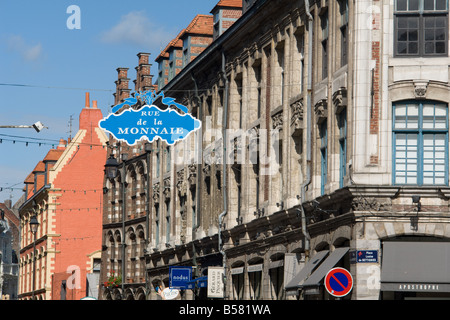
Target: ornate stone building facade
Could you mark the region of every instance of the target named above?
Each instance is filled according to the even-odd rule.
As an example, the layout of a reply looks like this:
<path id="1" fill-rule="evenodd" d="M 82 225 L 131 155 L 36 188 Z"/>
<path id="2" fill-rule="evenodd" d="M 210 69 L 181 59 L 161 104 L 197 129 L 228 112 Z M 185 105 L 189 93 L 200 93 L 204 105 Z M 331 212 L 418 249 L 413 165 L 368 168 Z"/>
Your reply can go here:
<path id="1" fill-rule="evenodd" d="M 4 203 L 0 203 L 0 300 L 17 300 L 18 296 L 18 282 L 19 270 L 18 257 L 20 240 L 19 219 L 17 209 L 17 204 L 20 204 L 21 200 L 13 207 L 10 199 L 4 201 Z"/>
<path id="2" fill-rule="evenodd" d="M 149 233 L 145 246 L 131 245 L 142 250 L 140 270 L 146 270 L 146 299 L 157 299 L 153 286 L 169 284 L 169 266 L 194 266 L 194 277 L 206 276 L 209 266 L 225 267 L 225 299 L 335 299 L 324 289 L 323 280 L 327 271 L 336 266 L 347 268 L 353 274 L 354 288 L 345 299 L 394 299 L 449 296 L 448 272 L 433 266 L 449 264 L 442 258 L 449 251 L 448 124 L 449 83 L 448 60 L 448 5 L 446 1 L 368 0 L 318 0 L 314 1 L 261 0 L 243 2 L 241 17 L 160 90 L 187 106 L 191 114 L 202 121 L 202 130 L 172 147 L 160 142 L 153 143 L 148 153 L 127 162 L 134 165 L 126 183 L 145 189 L 130 205 L 142 206 Z M 182 299 L 197 299 L 206 297 L 205 289 L 183 290 Z M 424 264 L 433 271 L 430 278 L 419 272 Z M 397 271 L 396 265 L 408 270 L 408 277 Z M 114 232 L 106 239 L 116 239 Z"/>

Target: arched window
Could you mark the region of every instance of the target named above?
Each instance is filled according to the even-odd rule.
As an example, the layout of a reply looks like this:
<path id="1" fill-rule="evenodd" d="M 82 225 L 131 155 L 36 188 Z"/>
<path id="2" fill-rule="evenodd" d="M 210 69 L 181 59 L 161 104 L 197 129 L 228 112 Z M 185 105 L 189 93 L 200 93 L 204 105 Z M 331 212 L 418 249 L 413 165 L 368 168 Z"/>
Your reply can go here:
<path id="1" fill-rule="evenodd" d="M 258 300 L 262 298 L 262 288 L 263 280 L 262 276 L 263 272 L 263 259 L 258 257 L 248 262 L 247 271 L 248 272 L 249 284 L 250 300 Z"/>

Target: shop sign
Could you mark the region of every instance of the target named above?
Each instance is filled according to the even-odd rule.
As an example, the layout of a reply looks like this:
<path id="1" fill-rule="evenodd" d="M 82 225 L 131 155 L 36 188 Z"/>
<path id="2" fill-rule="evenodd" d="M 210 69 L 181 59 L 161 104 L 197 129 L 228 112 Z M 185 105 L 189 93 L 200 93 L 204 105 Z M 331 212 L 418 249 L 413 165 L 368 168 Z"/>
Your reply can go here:
<path id="1" fill-rule="evenodd" d="M 180 293 L 178 289 L 170 288 L 165 288 L 164 290 L 160 291 L 159 292 L 159 293 L 163 300 L 171 300 L 178 299 L 179 297 L 179 293 Z"/>
<path id="2" fill-rule="evenodd" d="M 189 281 L 191 281 L 192 269 L 192 267 L 170 267 L 169 270 L 169 285 L 171 288 L 186 289 Z"/>
<path id="3" fill-rule="evenodd" d="M 244 267 L 238 267 L 236 268 L 232 268 L 231 270 L 231 274 L 234 275 L 242 274 L 244 271 Z"/>
<path id="4" fill-rule="evenodd" d="M 210 298 L 224 298 L 224 280 L 223 282 L 224 274 L 224 268 L 222 267 L 208 267 L 207 290 L 207 297 Z"/>
<path id="5" fill-rule="evenodd" d="M 424 291 L 428 292 L 433 291 L 440 291 L 439 286 L 439 284 L 399 284 L 398 286 L 398 290 L 401 291 Z"/>
<path id="6" fill-rule="evenodd" d="M 258 264 L 256 265 L 250 265 L 247 267 L 247 271 L 250 272 L 258 272 L 263 270 L 263 266 L 262 264 Z"/>

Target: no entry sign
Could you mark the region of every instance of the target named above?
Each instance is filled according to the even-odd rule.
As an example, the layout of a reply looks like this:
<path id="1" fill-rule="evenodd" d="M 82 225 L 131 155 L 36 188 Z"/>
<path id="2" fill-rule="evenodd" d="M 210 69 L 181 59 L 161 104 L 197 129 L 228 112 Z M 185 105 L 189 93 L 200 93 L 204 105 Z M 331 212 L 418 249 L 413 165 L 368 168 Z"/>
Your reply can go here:
<path id="1" fill-rule="evenodd" d="M 352 290 L 353 284 L 353 279 L 349 271 L 343 268 L 338 267 L 330 270 L 327 274 L 324 282 L 326 290 L 332 295 L 336 297 L 342 297 L 348 294 Z"/>

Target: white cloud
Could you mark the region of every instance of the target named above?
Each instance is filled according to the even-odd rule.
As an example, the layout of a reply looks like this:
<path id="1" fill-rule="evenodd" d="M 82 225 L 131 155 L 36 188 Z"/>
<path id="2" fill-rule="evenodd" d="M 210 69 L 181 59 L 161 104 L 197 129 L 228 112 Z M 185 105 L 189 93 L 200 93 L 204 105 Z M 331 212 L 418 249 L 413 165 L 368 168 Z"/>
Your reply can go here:
<path id="1" fill-rule="evenodd" d="M 19 53 L 22 58 L 27 61 L 33 62 L 39 60 L 43 55 L 43 51 L 41 43 L 33 44 L 28 43 L 24 40 L 22 36 L 18 35 L 11 35 L 7 40 L 7 45 L 9 50 Z"/>
<path id="2" fill-rule="evenodd" d="M 106 43 L 119 44 L 131 44 L 149 47 L 149 46 L 157 44 L 166 43 L 171 40 L 172 35 L 167 31 L 151 22 L 147 16 L 145 15 L 143 11 L 133 11 L 123 16 L 122 16 L 118 24 L 117 24 L 107 31 L 104 32 L 101 36 L 101 40 Z"/>

